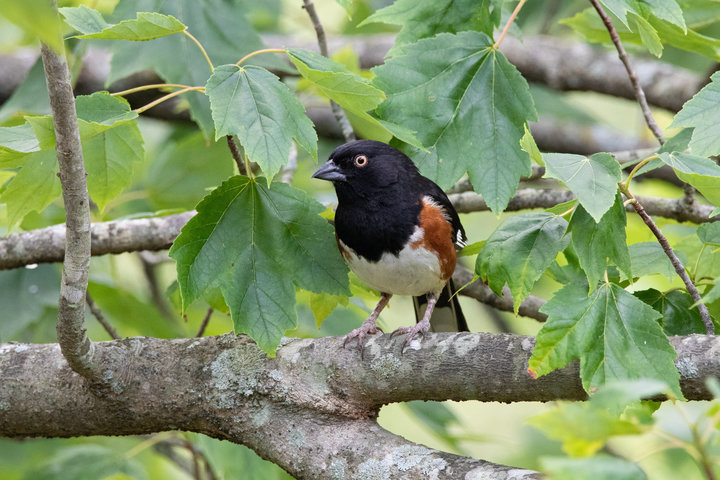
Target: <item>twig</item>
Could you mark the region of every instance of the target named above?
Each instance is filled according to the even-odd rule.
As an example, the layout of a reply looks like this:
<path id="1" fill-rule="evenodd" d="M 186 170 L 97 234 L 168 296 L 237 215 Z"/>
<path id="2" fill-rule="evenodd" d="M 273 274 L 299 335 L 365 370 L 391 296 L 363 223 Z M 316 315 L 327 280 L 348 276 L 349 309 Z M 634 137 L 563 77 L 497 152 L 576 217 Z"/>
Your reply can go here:
<path id="1" fill-rule="evenodd" d="M 198 331 L 195 336 L 198 337 L 202 337 L 206 329 L 210 319 L 214 311 L 213 308 L 209 308 L 200 326 Z"/>
<path id="2" fill-rule="evenodd" d="M 316 34 L 320 51 L 323 56 L 329 57 L 325 32 L 316 11 L 312 0 L 303 0 L 303 7 L 307 12 L 313 24 Z M 337 121 L 341 128 L 345 141 L 348 142 L 356 139 L 352 126 L 344 112 L 340 106 L 331 100 L 330 102 L 333 113 Z"/>
<path id="3" fill-rule="evenodd" d="M 696 287 L 679 259 L 675 254 L 666 238 L 645 210 L 642 205 L 630 192 L 626 184 L 620 183 L 619 185 L 622 192 L 629 200 L 635 210 L 655 236 L 670 260 L 675 270 L 682 280 L 687 290 L 690 294 L 697 306 L 708 335 L 714 335 L 715 329 L 707 308 L 702 301 L 702 299 Z"/>
<path id="4" fill-rule="evenodd" d="M 149 286 L 151 297 L 154 304 L 165 318 L 174 321 L 176 318 L 166 302 L 159 286 L 155 269 L 157 262 L 152 259 L 150 252 L 142 251 L 139 254 L 144 274 Z"/>
<path id="5" fill-rule="evenodd" d="M 237 165 L 240 175 L 247 175 L 247 171 L 243 157 L 239 151 L 237 146 L 232 135 L 227 135 L 226 138 L 228 146 L 235 161 Z"/>
<path id="6" fill-rule="evenodd" d="M 158 453 L 163 455 L 173 462 L 181 469 L 190 475 L 195 475 L 195 478 L 203 478 L 199 474 L 195 467 L 201 460 L 204 464 L 205 476 L 206 480 L 216 480 L 217 477 L 211 465 L 204 452 L 193 444 L 192 442 L 175 437 L 170 437 L 153 445 L 153 449 Z M 193 458 L 192 463 L 184 456 L 178 454 L 175 450 L 177 448 L 187 449 L 191 454 Z"/>
<path id="7" fill-rule="evenodd" d="M 599 3 L 598 0 L 589 0 L 598 13 L 606 27 L 615 46 L 618 52 L 618 56 L 624 65 L 635 93 L 635 96 L 641 107 L 643 115 L 648 126 L 661 145 L 664 144 L 664 136 L 654 119 L 643 90 L 639 83 L 639 79 L 630 64 L 629 58 L 614 27 L 610 18 Z"/>
<path id="8" fill-rule="evenodd" d="M 493 49 L 498 49 L 506 35 L 511 25 L 514 21 L 517 15 L 524 4 L 526 0 L 520 0 L 509 18 L 498 39 L 493 46 Z"/>
<path id="9" fill-rule="evenodd" d="M 89 200 L 83 156 L 70 74 L 64 52 L 57 53 L 45 44 L 41 44 L 41 52 L 50 101 L 56 138 L 56 146 L 64 205 L 66 212 L 66 239 L 57 325 L 58 340 L 63 355 L 75 372 L 87 378 L 94 378 L 96 374 L 94 362 L 94 346 L 87 336 L 84 326 L 85 301 L 91 252 L 91 230 Z M 57 16 L 57 2 L 53 0 L 52 7 Z"/>
<path id="10" fill-rule="evenodd" d="M 291 184 L 295 173 L 297 168 L 297 146 L 293 141 L 291 144 L 290 152 L 287 165 L 283 169 L 281 177 L 281 181 L 284 183 Z"/>
<path id="11" fill-rule="evenodd" d="M 96 319 L 111 337 L 116 340 L 121 338 L 117 332 L 107 320 L 102 312 L 92 298 L 89 292 L 86 292 L 86 302 L 91 312 Z"/>

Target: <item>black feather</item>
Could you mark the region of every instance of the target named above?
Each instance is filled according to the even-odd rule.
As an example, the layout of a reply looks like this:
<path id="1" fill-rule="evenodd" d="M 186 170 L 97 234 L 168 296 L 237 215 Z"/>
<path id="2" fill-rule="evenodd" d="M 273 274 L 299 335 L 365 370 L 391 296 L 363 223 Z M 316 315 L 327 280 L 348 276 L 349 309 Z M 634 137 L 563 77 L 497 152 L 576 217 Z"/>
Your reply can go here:
<path id="1" fill-rule="evenodd" d="M 424 197 L 430 197 L 434 203 L 441 207 L 452 226 L 452 242 L 458 246 L 463 244 L 466 239 L 465 232 L 457 213 L 447 196 L 439 186 L 429 179 L 421 175 L 412 160 L 398 150 L 384 143 L 370 140 L 360 140 L 341 145 L 332 153 L 328 162 L 334 166 L 332 179 L 338 198 L 338 205 L 335 215 L 336 233 L 343 243 L 371 262 L 379 261 L 384 253 L 398 254 L 405 246 L 418 224 Z M 451 279 L 441 294 L 431 321 L 449 312 L 455 319 L 457 331 L 467 331 L 467 324 L 456 297 L 451 297 L 455 290 Z M 416 310 L 427 305 L 426 296 L 415 298 Z M 368 160 L 359 166 L 355 161 L 360 154 Z M 447 327 L 438 327 L 440 331 L 448 331 Z M 417 320 L 422 319 L 422 312 Z"/>

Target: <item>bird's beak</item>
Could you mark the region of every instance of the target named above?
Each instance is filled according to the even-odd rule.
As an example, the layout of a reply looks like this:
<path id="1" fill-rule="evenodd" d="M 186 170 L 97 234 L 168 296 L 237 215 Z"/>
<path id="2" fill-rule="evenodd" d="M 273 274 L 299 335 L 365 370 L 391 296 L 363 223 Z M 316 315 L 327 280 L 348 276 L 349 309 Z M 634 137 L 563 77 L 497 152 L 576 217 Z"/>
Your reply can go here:
<path id="1" fill-rule="evenodd" d="M 312 178 L 316 178 L 334 182 L 340 181 L 343 182 L 347 180 L 345 175 L 341 171 L 339 167 L 331 160 L 329 160 L 312 175 Z"/>

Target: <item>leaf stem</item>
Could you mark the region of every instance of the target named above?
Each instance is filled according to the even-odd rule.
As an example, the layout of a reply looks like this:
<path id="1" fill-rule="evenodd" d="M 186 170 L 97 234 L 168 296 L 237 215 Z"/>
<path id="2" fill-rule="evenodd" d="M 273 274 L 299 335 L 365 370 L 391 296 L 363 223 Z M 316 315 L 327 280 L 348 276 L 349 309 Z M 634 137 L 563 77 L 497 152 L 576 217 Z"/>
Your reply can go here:
<path id="1" fill-rule="evenodd" d="M 682 280 L 687 290 L 690 294 L 697 306 L 708 335 L 714 335 L 715 331 L 713 323 L 706 306 L 702 303 L 702 299 L 696 287 L 679 259 L 672 250 L 667 239 L 660 230 L 642 206 L 630 192 L 628 186 L 621 182 L 618 184 L 622 193 L 630 200 L 635 210 L 655 236 L 666 254 L 670 260 L 675 270 Z"/>
<path id="2" fill-rule="evenodd" d="M 195 91 L 204 92 L 206 88 L 202 87 L 187 87 L 182 89 L 168 94 L 147 104 L 146 105 L 135 110 L 138 114 L 142 113 L 155 106 L 163 102 L 181 94 L 190 91 Z"/>
<path id="3" fill-rule="evenodd" d="M 493 46 L 493 49 L 497 50 L 504 39 L 511 25 L 514 21 L 517 15 L 524 4 L 526 0 L 520 0 L 509 18 L 498 39 Z"/>
<path id="4" fill-rule="evenodd" d="M 209 57 L 205 49 L 196 37 L 189 33 L 187 29 L 182 32 L 182 33 L 186 35 L 188 37 L 198 46 L 210 67 L 211 72 L 214 71 L 214 67 L 212 62 Z"/>
<path id="5" fill-rule="evenodd" d="M 640 105 L 646 123 L 653 134 L 661 145 L 665 144 L 664 136 L 662 132 L 655 121 L 647 101 L 644 91 L 640 85 L 638 77 L 630 64 L 629 58 L 621 42 L 620 38 L 609 17 L 597 0 L 589 0 L 598 13 L 606 27 L 615 46 L 619 57 L 627 72 L 634 91 L 636 99 Z"/>
<path id="6" fill-rule="evenodd" d="M 703 245 L 699 253 L 694 266 L 692 278 L 696 280 L 697 282 L 697 273 L 699 266 L 700 261 L 705 249 L 706 249 L 707 245 L 708 244 L 703 244 Z"/>
<path id="7" fill-rule="evenodd" d="M 287 50 L 285 49 L 267 48 L 269 49 L 263 49 L 252 52 L 241 58 L 235 65 L 240 66 L 244 62 L 250 58 L 256 55 L 264 53 L 286 53 Z"/>
<path id="8" fill-rule="evenodd" d="M 629 186 L 632 179 L 635 174 L 644 166 L 652 160 L 658 158 L 658 157 L 657 153 L 645 159 L 640 162 L 633 168 L 625 182 L 624 182 L 626 186 Z"/>
<path id="9" fill-rule="evenodd" d="M 168 87 L 175 88 L 191 88 L 190 86 L 181 84 L 172 84 L 162 83 L 160 84 L 152 84 L 144 85 L 121 91 L 118 92 L 110 93 L 111 96 L 123 96 L 138 92 L 154 89 L 160 89 Z M 195 88 L 201 88 L 200 86 Z"/>
<path id="10" fill-rule="evenodd" d="M 563 217 L 573 212 L 576 207 L 577 206 L 574 206 L 564 212 L 556 216 Z"/>

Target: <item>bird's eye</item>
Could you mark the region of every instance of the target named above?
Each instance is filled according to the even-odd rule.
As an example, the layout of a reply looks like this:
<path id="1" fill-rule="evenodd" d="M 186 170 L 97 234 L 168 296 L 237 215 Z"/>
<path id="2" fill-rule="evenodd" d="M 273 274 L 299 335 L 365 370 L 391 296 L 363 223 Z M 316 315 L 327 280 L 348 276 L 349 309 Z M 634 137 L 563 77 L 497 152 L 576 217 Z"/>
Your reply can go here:
<path id="1" fill-rule="evenodd" d="M 355 157 L 354 161 L 355 165 L 359 167 L 363 167 L 367 164 L 368 160 L 366 156 L 364 155 L 359 155 Z"/>

